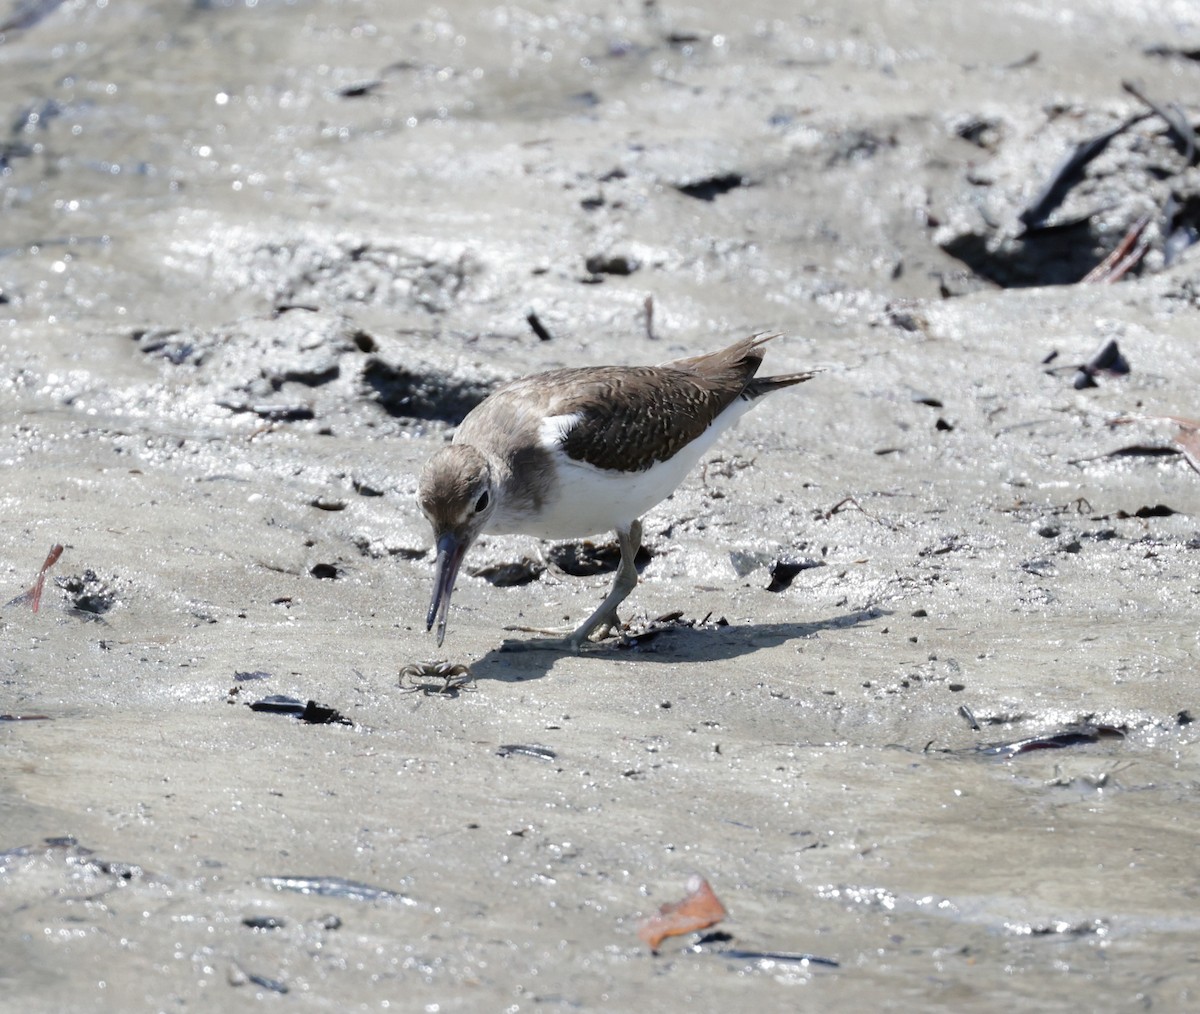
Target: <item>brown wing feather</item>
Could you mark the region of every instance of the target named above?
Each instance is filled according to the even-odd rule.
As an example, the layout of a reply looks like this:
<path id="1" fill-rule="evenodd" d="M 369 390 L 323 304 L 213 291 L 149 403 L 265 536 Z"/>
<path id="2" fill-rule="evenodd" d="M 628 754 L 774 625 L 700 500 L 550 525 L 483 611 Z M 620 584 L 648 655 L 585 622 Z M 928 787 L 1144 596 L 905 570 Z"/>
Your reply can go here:
<path id="1" fill-rule="evenodd" d="M 578 402 L 567 411 L 580 415 L 580 421 L 567 432 L 562 442 L 563 451 L 571 457 L 603 469 L 641 471 L 671 457 L 706 430 L 712 422 L 742 391 L 744 384 L 714 384 L 680 371 L 657 366 L 606 370 L 591 386 L 591 397 Z"/>
<path id="2" fill-rule="evenodd" d="M 545 416 L 578 416 L 578 421 L 564 435 L 560 446 L 569 457 L 607 470 L 642 471 L 671 457 L 706 430 L 713 420 L 738 397 L 757 398 L 772 390 L 808 379 L 810 373 L 755 379 L 763 358 L 762 345 L 777 335 L 755 335 L 721 350 L 656 366 L 615 366 L 559 369 L 503 384 L 484 404 L 487 418 L 469 416 L 460 429 L 460 438 L 472 443 L 486 440 L 499 412 L 535 413 L 538 421 Z M 526 425 L 536 428 L 537 422 L 526 415 Z"/>
<path id="3" fill-rule="evenodd" d="M 772 336 L 753 336 L 718 351 L 650 367 L 608 367 L 578 371 L 569 370 L 537 379 L 565 396 L 554 404 L 551 415 L 579 414 L 580 420 L 563 438 L 561 447 L 568 456 L 602 469 L 642 471 L 675 455 L 678 451 L 702 434 L 734 400 L 745 393 L 764 357 L 759 347 Z"/>

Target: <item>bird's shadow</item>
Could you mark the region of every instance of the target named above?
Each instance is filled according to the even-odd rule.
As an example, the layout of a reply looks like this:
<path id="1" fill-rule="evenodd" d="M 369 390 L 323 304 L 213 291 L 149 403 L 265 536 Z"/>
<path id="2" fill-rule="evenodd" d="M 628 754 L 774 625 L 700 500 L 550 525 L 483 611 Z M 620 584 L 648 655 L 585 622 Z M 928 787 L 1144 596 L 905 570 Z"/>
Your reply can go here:
<path id="1" fill-rule="evenodd" d="M 665 626 L 589 645 L 580 653 L 580 657 L 598 660 L 632 660 L 675 664 L 714 661 L 739 657 L 793 640 L 809 638 L 823 631 L 854 627 L 891 615 L 889 610 L 871 608 L 808 623 L 773 623 L 698 627 L 686 624 Z M 502 645 L 490 651 L 470 667 L 474 680 L 491 679 L 503 682 L 521 682 L 548 676 L 558 659 L 575 654 L 567 648 L 548 647 L 529 650 L 513 650 Z"/>

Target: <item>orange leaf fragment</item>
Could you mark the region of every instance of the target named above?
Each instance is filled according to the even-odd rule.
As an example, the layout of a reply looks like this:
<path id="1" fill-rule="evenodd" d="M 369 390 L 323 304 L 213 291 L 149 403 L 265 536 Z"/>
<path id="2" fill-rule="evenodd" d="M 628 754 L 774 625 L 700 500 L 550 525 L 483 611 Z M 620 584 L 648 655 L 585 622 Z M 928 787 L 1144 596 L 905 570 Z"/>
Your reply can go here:
<path id="1" fill-rule="evenodd" d="M 723 920 L 728 913 L 706 880 L 698 875 L 692 875 L 687 882 L 688 895 L 679 901 L 663 905 L 657 914 L 647 917 L 640 922 L 637 929 L 638 936 L 652 951 L 656 951 L 662 940 L 668 937 L 682 935 L 707 928 Z"/>
<path id="2" fill-rule="evenodd" d="M 1170 417 L 1179 427 L 1174 439 L 1175 445 L 1179 449 L 1193 469 L 1200 473 L 1200 423 L 1190 420 L 1174 417 Z"/>
<path id="3" fill-rule="evenodd" d="M 57 561 L 61 555 L 64 547 L 60 544 L 55 544 L 51 548 L 37 576 L 34 586 L 30 589 L 31 607 L 34 613 L 38 612 L 46 575 L 49 570 Z"/>

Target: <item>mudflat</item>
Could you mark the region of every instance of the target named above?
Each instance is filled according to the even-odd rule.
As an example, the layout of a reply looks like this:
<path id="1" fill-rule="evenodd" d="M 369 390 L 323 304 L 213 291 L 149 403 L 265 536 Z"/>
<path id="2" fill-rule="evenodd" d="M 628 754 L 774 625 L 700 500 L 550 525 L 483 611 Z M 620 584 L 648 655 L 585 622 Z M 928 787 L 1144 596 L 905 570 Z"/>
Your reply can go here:
<path id="1" fill-rule="evenodd" d="M 29 4 L 0 17 L 0 70 L 11 129 L 0 147 L 5 228 L 0 273 L 0 905 L 0 1008 L 18 1010 L 224 1010 L 280 994 L 307 1010 L 1180 1010 L 1196 1002 L 1195 884 L 1200 473 L 1196 472 L 1199 179 L 1188 137 L 1200 78 L 1200 15 L 1186 5 L 1080 2 L 1063 9 L 926 3 L 580 4 L 210 3 Z M 563 626 L 588 615 L 609 586 L 604 545 L 488 539 L 466 561 L 442 653 L 424 627 L 431 588 L 430 534 L 413 501 L 419 467 L 494 384 L 541 368 L 678 359 L 762 330 L 778 331 L 763 372 L 823 369 L 812 382 L 768 397 L 645 522 L 647 557 L 624 634 L 580 655 L 505 652 L 510 626 Z M 682 897 L 698 873 L 729 913 L 717 926 L 645 946 L 639 920 Z M 37 611 L 27 592 L 55 544 Z"/>

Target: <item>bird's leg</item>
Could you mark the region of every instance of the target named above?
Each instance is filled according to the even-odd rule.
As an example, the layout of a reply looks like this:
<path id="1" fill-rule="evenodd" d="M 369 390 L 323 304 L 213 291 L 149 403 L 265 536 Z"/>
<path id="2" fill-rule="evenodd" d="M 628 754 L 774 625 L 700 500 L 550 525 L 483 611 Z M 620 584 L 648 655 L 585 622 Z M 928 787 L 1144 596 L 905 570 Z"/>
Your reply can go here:
<path id="1" fill-rule="evenodd" d="M 610 591 L 597 610 L 573 632 L 567 641 L 576 652 L 588 641 L 593 633 L 600 630 L 600 637 L 604 637 L 621 624 L 616 609 L 628 596 L 637 585 L 638 575 L 635 562 L 637 553 L 641 546 L 642 528 L 640 520 L 634 520 L 627 530 L 618 529 L 616 533 L 621 552 L 620 564 Z"/>
<path id="2" fill-rule="evenodd" d="M 550 640 L 544 639 L 510 642 L 505 642 L 504 650 L 568 650 L 578 653 L 596 631 L 603 637 L 620 625 L 617 608 L 635 588 L 638 581 L 635 559 L 641 545 L 642 527 L 640 520 L 634 520 L 627 530 L 618 529 L 616 533 L 621 552 L 620 563 L 610 592 L 594 613 L 566 638 Z"/>

